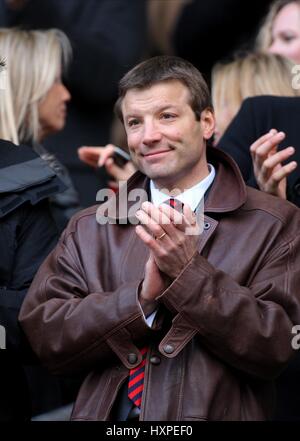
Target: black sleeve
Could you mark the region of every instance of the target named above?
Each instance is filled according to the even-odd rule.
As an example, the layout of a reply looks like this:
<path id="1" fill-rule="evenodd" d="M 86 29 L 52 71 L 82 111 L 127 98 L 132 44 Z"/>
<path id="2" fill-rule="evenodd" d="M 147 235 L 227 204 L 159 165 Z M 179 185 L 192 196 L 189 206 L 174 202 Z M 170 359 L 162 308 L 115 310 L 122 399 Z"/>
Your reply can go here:
<path id="1" fill-rule="evenodd" d="M 7 220 L 10 226 L 11 240 L 8 241 L 9 246 L 14 247 L 9 279 L 7 285 L 0 288 L 0 325 L 4 327 L 6 336 L 6 348 L 21 353 L 26 353 L 28 348 L 21 330 L 18 323 L 18 315 L 22 303 L 33 278 L 40 265 L 55 245 L 57 240 L 57 230 L 53 220 L 49 212 L 48 201 L 43 201 L 34 206 L 27 204 L 22 206 L 10 214 Z M 5 258 L 4 252 L 1 259 Z"/>
<path id="2" fill-rule="evenodd" d="M 245 181 L 248 185 L 258 189 L 253 171 L 252 161 L 249 148 L 250 149 L 251 144 L 261 135 L 258 135 L 254 116 L 255 114 L 251 99 L 246 99 L 243 103 L 239 111 L 229 126 L 220 140 L 217 146 L 219 148 L 231 155 L 238 165 Z"/>

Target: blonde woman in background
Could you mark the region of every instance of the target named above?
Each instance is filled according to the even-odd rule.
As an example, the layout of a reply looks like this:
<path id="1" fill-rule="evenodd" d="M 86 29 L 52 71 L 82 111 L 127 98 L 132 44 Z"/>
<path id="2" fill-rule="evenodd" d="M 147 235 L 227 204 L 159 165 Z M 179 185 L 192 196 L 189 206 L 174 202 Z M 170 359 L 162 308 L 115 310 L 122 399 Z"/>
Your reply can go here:
<path id="1" fill-rule="evenodd" d="M 63 229 L 72 214 L 79 209 L 78 197 L 66 168 L 58 161 L 56 157 L 45 149 L 42 144 L 46 137 L 63 129 L 66 120 L 67 108 L 67 102 L 71 99 L 70 94 L 62 82 L 62 73 L 66 68 L 69 62 L 71 54 L 71 47 L 68 39 L 62 31 L 56 29 L 44 30 L 21 30 L 12 28 L 8 29 L 2 28 L 0 32 L 0 51 L 7 63 L 6 88 L 1 92 L 0 109 L 0 138 L 11 141 L 16 144 L 29 144 L 41 156 L 56 173 L 66 185 L 66 191 L 51 198 L 51 205 L 52 213 L 60 230 Z"/>
<path id="2" fill-rule="evenodd" d="M 293 66 L 291 62 L 285 58 L 279 55 L 262 53 L 250 53 L 244 56 L 240 56 L 231 62 L 215 65 L 212 74 L 212 98 L 216 116 L 215 144 L 217 144 L 232 120 L 237 113 L 244 99 L 254 96 L 262 95 L 285 96 L 298 96 L 300 92 L 292 87 L 292 81 L 293 75 L 291 71 Z"/>
<path id="3" fill-rule="evenodd" d="M 34 276 L 42 262 L 51 251 L 57 242 L 57 230 L 49 209 L 48 197 L 61 191 L 64 186 L 52 170 L 30 147 L 23 145 L 18 146 L 10 142 L 0 139 L 0 273 L 0 407 L 0 422 L 7 421 L 23 421 L 29 419 L 33 409 L 37 409 L 36 400 L 39 404 L 39 410 L 61 404 L 60 392 L 57 381 L 48 377 L 46 394 L 45 395 L 45 375 L 41 388 L 39 381 L 29 381 L 31 388 L 26 378 L 24 365 L 33 362 L 29 348 L 19 326 L 18 319 L 19 310 Z M 5 63 L 0 56 L 0 103 L 4 93 L 6 68 Z M 39 399 L 35 400 L 33 391 L 39 389 Z"/>
<path id="4" fill-rule="evenodd" d="M 282 0 L 277 0 L 271 5 L 270 9 L 258 34 L 256 42 L 256 48 L 261 51 L 279 54 L 288 58 L 295 63 L 300 63 L 300 1 Z"/>
<path id="5" fill-rule="evenodd" d="M 0 28 L 0 52 L 6 62 L 5 80 L 0 95 L 0 135 L 1 143 L 0 154 L 4 165 L 14 165 L 3 177 L 2 187 L 8 187 L 10 176 L 12 181 L 12 195 L 18 195 L 17 208 L 14 212 L 1 218 L 2 235 L 1 248 L 3 256 L 0 267 L 1 287 L 5 295 L 0 306 L 1 324 L 3 318 L 13 316 L 16 322 L 21 302 L 36 270 L 57 241 L 57 229 L 50 214 L 47 219 L 49 200 L 52 213 L 60 229 L 77 204 L 77 197 L 72 185 L 67 171 L 41 144 L 47 136 L 64 128 L 66 117 L 66 105 L 71 95 L 62 83 L 61 76 L 69 61 L 71 54 L 70 43 L 64 33 L 56 29 L 37 31 Z M 51 376 L 39 366 L 27 364 L 21 369 L 21 356 L 19 361 L 9 362 L 7 370 L 7 389 L 1 382 L 2 392 L 4 387 L 4 399 L 0 401 L 0 420 L 29 418 L 30 414 L 36 415 L 54 409 L 71 400 L 71 379 L 60 380 Z M 14 351 L 20 351 L 24 336 L 15 343 Z M 10 379 L 15 375 L 21 376 L 14 379 L 15 388 L 11 387 Z M 14 373 L 19 369 L 27 378 L 27 385 L 21 374 Z M 56 173 L 65 184 L 64 186 L 55 176 L 56 181 L 52 182 Z M 35 185 L 33 190 L 29 184 L 34 179 Z M 13 323 L 12 330 L 17 328 L 10 318 L 8 323 Z M 11 157 L 15 159 L 18 169 L 11 161 Z M 25 216 L 26 209 L 29 213 L 28 220 Z M 1 373 L 6 371 L 4 362 Z M 58 194 L 57 190 L 64 190 L 68 189 Z M 44 213 L 40 207 L 43 202 Z M 2 193 L 1 200 L 6 196 Z M 18 383 L 24 384 L 23 389 Z M 15 336 L 12 332 L 11 339 Z"/>

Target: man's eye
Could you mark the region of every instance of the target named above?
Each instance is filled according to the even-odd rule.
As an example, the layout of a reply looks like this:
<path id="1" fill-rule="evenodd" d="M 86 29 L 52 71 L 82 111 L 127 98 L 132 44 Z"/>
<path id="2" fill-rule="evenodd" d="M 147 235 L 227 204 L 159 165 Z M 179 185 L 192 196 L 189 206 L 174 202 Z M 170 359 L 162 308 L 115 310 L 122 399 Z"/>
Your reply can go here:
<path id="1" fill-rule="evenodd" d="M 164 113 L 161 115 L 162 119 L 171 119 L 175 117 L 175 115 L 173 114 L 168 113 Z"/>

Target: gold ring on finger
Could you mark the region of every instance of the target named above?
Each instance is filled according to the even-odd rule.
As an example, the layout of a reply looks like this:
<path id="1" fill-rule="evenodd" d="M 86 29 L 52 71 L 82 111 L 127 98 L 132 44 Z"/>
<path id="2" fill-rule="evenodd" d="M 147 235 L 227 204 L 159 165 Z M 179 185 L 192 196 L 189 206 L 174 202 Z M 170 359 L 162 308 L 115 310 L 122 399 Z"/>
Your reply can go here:
<path id="1" fill-rule="evenodd" d="M 157 236 L 156 240 L 161 240 L 166 234 L 166 232 L 162 233 L 158 238 Z"/>

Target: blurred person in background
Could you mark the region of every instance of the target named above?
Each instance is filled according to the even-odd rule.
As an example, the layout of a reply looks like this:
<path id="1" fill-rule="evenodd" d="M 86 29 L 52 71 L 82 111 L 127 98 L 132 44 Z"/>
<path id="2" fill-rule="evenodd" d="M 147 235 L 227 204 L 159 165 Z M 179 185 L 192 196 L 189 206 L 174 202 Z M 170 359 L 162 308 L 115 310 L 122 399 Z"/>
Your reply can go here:
<path id="1" fill-rule="evenodd" d="M 300 106 L 299 88 L 294 81 L 293 63 L 300 63 L 300 1 L 284 1 L 280 0 L 273 3 L 257 38 L 256 45 L 257 50 L 286 57 L 290 60 L 289 75 L 289 90 L 294 89 L 294 94 L 289 91 L 279 94 L 265 90 L 260 92 L 262 96 L 249 95 L 242 103 L 237 113 L 232 115 L 233 119 L 228 118 L 226 129 L 217 146 L 232 156 L 239 166 L 246 184 L 253 187 L 290 201 L 300 207 L 300 177 L 298 164 L 300 160 L 300 138 L 299 134 Z M 277 396 L 277 403 L 274 415 L 274 420 L 300 420 L 300 391 L 298 386 L 300 371 L 300 358 L 298 353 L 288 367 L 277 380 L 276 384 Z M 269 75 L 264 77 L 270 87 L 274 86 L 274 70 L 270 70 Z M 248 85 L 253 85 L 257 82 L 252 79 L 257 77 L 257 73 L 253 72 L 253 77 L 249 77 Z M 236 77 L 237 85 L 240 80 Z M 278 92 L 279 81 L 276 86 Z"/>
<path id="2" fill-rule="evenodd" d="M 84 145 L 104 145 L 112 140 L 111 133 L 114 103 L 117 97 L 118 81 L 127 70 L 144 57 L 147 43 L 146 1 L 130 0 L 130 7 L 125 0 L 72 0 L 67 1 L 55 0 L 0 0 L 0 26 L 21 26 L 27 29 L 39 29 L 58 28 L 65 32 L 71 42 L 73 50 L 73 61 L 68 72 L 66 84 L 73 98 L 68 107 L 68 116 L 65 129 L 46 140 L 45 147 L 56 154 L 57 158 L 68 168 L 79 195 L 81 205 L 86 206 L 94 204 L 96 200 L 96 194 L 99 189 L 107 186 L 107 175 L 103 168 L 94 171 L 79 160 L 77 154 L 77 147 Z"/>
<path id="3" fill-rule="evenodd" d="M 67 66 L 71 53 L 70 43 L 62 31 L 54 29 L 39 31 L 31 31 L 3 28 L 0 31 L 0 50 L 8 65 L 5 90 L 0 101 L 0 138 L 11 141 L 17 144 L 24 144 L 31 145 L 34 151 L 41 156 L 58 175 L 65 184 L 67 189 L 63 193 L 51 196 L 51 211 L 60 231 L 64 228 L 72 215 L 80 208 L 78 196 L 67 170 L 58 160 L 53 153 L 48 152 L 43 143 L 48 136 L 63 129 L 65 125 L 67 110 L 67 104 L 71 98 L 68 90 L 62 82 L 62 72 Z"/>
<path id="4" fill-rule="evenodd" d="M 247 184 L 283 198 L 288 199 L 300 207 L 300 178 L 297 166 L 300 156 L 298 129 L 300 98 L 288 98 L 291 94 L 285 92 L 282 97 L 269 96 L 248 98 L 243 103 L 241 108 L 221 139 L 217 136 L 218 145 L 233 157 L 239 165 L 244 178 Z M 300 1 L 278 0 L 272 3 L 256 38 L 256 49 L 263 52 L 280 55 L 290 60 L 290 86 L 294 91 L 294 95 L 299 95 L 299 82 L 296 77 L 298 72 L 293 63 L 300 63 Z M 269 84 L 273 83 L 273 70 L 269 76 Z M 264 91 L 261 95 L 280 95 Z"/>
<path id="5" fill-rule="evenodd" d="M 277 156 L 267 159 L 277 151 L 279 143 L 284 140 L 285 134 L 278 134 L 282 126 L 271 125 L 263 132 L 254 131 L 259 135 L 254 139 L 252 133 L 244 129 L 247 124 L 244 120 L 248 118 L 248 123 L 251 124 L 254 117 L 243 110 L 232 126 L 230 125 L 243 103 L 246 98 L 257 96 L 272 96 L 291 97 L 295 98 L 299 96 L 299 88 L 294 88 L 293 75 L 293 62 L 278 54 L 258 52 L 237 57 L 234 61 L 227 63 L 219 63 L 214 67 L 212 75 L 212 95 L 216 118 L 216 127 L 214 143 L 232 156 L 239 165 L 246 183 L 251 186 L 281 197 L 287 198 L 287 184 L 285 179 L 287 175 L 295 170 L 297 164 L 294 160 L 288 165 L 280 166 L 281 162 L 294 155 L 295 149 L 288 148 Z M 264 115 L 259 108 L 256 113 L 261 115 L 260 120 L 256 122 L 256 128 L 261 124 L 265 126 L 265 119 L 270 121 L 268 109 Z M 261 154 L 261 145 L 267 141 L 271 145 L 268 147 L 262 147 L 263 151 Z M 263 102 L 269 98 L 265 97 L 258 101 L 264 106 Z M 296 152 L 296 159 L 298 161 L 300 152 Z M 278 123 L 277 117 L 272 123 Z M 246 99 L 245 107 L 249 106 Z M 273 128 L 274 132 L 267 133 Z M 290 196 L 288 198 L 294 200 L 294 197 Z M 250 137 L 246 143 L 245 138 Z M 230 126 L 230 131 L 226 130 Z"/>
<path id="6" fill-rule="evenodd" d="M 253 96 L 245 99 L 240 109 L 228 127 L 217 146 L 229 154 L 235 159 L 239 166 L 246 184 L 292 202 L 300 208 L 300 175 L 298 166 L 300 159 L 300 136 L 299 132 L 300 110 L 300 96 Z M 300 390 L 299 386 L 300 366 L 300 355 L 298 350 L 296 356 L 278 379 L 276 383 L 278 397 L 276 411 L 274 415 L 274 420 L 300 420 Z"/>
<path id="7" fill-rule="evenodd" d="M 268 13 L 259 31 L 256 42 L 257 49 L 268 52 L 282 55 L 290 59 L 295 63 L 300 63 L 300 1 L 290 0 L 277 0 L 272 4 Z"/>
<path id="8" fill-rule="evenodd" d="M 212 97 L 216 118 L 216 128 L 214 136 L 214 141 L 216 145 L 234 117 L 237 113 L 244 99 L 248 97 L 262 95 L 289 96 L 299 96 L 299 91 L 292 87 L 292 70 L 293 64 L 288 60 L 280 55 L 260 53 L 249 53 L 242 56 L 238 56 L 231 62 L 216 64 L 212 72 Z"/>
<path id="9" fill-rule="evenodd" d="M 0 140 L 0 247 L 1 251 L 0 266 L 0 314 L 1 336 L 0 365 L 0 421 L 20 421 L 29 420 L 36 406 L 34 395 L 34 377 L 28 377 L 29 366 L 37 361 L 18 323 L 18 315 L 22 303 L 33 278 L 41 263 L 56 244 L 58 237 L 57 229 L 49 209 L 49 199 L 65 189 L 65 185 L 60 181 L 53 169 L 29 147 L 24 145 L 15 145 L 8 141 Z M 44 383 L 40 384 L 39 397 L 40 411 L 61 405 L 61 392 L 57 381 L 48 375 L 42 379 L 47 379 L 47 390 Z M 10 89 L 6 88 L 8 82 L 1 78 L 0 105 L 2 105 L 6 94 Z M 4 62 L 0 62 L 0 77 L 3 73 Z"/>
<path id="10" fill-rule="evenodd" d="M 70 98 L 70 94 L 61 81 L 61 75 L 68 62 L 71 52 L 69 41 L 62 31 L 55 29 L 39 31 L 30 31 L 2 28 L 0 32 L 0 48 L 7 63 L 5 87 L 1 94 L 0 107 L 0 138 L 12 142 L 17 145 L 27 144 L 42 160 L 42 164 L 47 164 L 54 175 L 58 175 L 64 184 L 64 191 L 58 194 L 56 190 L 48 194 L 51 212 L 59 231 L 63 229 L 71 216 L 80 208 L 77 194 L 73 186 L 68 172 L 55 156 L 47 151 L 42 144 L 49 134 L 57 132 L 64 127 L 66 116 L 66 105 Z M 72 397 L 72 381 L 55 379 L 38 366 L 26 366 L 25 371 L 29 381 L 33 415 L 41 413 L 64 404 L 65 394 L 67 403 Z M 62 391 L 62 387 L 66 389 L 66 393 Z M 22 180 L 22 173 L 18 179 Z M 42 258 L 47 255 L 42 253 Z M 41 170 L 38 174 L 42 173 L 42 165 Z"/>
<path id="11" fill-rule="evenodd" d="M 260 189 L 274 195 L 287 199 L 300 207 L 300 177 L 297 165 L 300 160 L 300 141 L 299 132 L 300 110 L 300 97 L 257 96 L 245 99 L 239 111 L 220 140 L 217 146 L 231 155 L 237 162 L 247 185 Z"/>
<path id="12" fill-rule="evenodd" d="M 83 146 L 78 149 L 78 155 L 81 161 L 96 169 L 98 168 L 105 167 L 106 172 L 110 175 L 110 179 L 108 182 L 109 187 L 114 190 L 117 191 L 119 187 L 119 181 L 125 181 L 129 179 L 133 174 L 137 170 L 131 160 L 121 165 L 115 158 L 116 150 L 116 146 L 113 144 L 108 144 L 105 146 Z"/>

